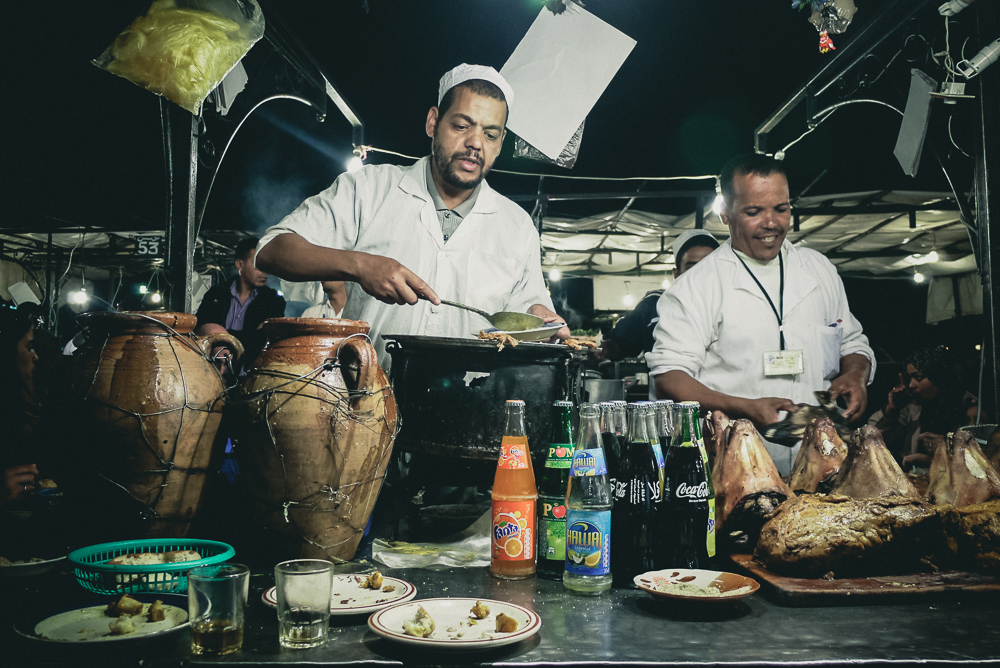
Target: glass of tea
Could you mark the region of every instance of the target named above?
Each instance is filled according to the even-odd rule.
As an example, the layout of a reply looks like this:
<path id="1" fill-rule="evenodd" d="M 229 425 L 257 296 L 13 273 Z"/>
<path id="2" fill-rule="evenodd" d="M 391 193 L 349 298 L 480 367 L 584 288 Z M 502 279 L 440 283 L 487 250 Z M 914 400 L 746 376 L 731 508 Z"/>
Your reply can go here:
<path id="1" fill-rule="evenodd" d="M 279 627 L 279 641 L 281 646 L 289 648 L 309 648 L 324 644 L 328 639 L 333 570 L 333 564 L 329 561 L 310 559 L 300 559 L 279 563 L 275 568 L 277 612 Z"/>
<path id="2" fill-rule="evenodd" d="M 234 652 L 241 648 L 244 634 L 244 620 L 249 588 L 249 568 L 240 564 L 225 564 L 194 568 L 188 572 L 188 607 L 192 644 L 192 653 L 196 655 L 222 655 Z"/>

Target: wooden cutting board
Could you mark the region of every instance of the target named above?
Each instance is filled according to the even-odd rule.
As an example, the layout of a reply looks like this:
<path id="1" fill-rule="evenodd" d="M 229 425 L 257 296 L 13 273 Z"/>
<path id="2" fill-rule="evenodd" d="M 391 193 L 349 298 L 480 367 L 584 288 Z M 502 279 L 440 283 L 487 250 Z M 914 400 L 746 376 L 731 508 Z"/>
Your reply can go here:
<path id="1" fill-rule="evenodd" d="M 773 573 L 754 560 L 752 555 L 729 555 L 735 565 L 759 581 L 766 592 L 779 603 L 792 606 L 837 605 L 916 602 L 927 598 L 981 594 L 1000 595 L 1000 577 L 971 572 L 947 571 L 901 575 L 835 579 L 830 580 L 787 577 Z"/>

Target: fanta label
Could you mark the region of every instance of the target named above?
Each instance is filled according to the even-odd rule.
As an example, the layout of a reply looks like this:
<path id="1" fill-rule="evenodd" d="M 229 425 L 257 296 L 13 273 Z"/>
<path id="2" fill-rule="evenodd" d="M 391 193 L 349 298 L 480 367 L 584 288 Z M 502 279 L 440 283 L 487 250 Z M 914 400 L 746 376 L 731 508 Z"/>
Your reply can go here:
<path id="1" fill-rule="evenodd" d="M 570 510 L 567 518 L 566 531 L 566 570 L 577 575 L 605 575 L 610 573 L 610 511 L 586 511 Z"/>
<path id="2" fill-rule="evenodd" d="M 503 469 L 525 469 L 531 467 L 528 449 L 526 443 L 512 443 L 504 441 L 501 444 L 501 451 L 498 463 L 498 468 Z"/>
<path id="3" fill-rule="evenodd" d="M 578 451 L 574 454 L 571 468 L 570 475 L 576 477 L 603 475 L 607 475 L 607 468 L 604 456 L 604 451 L 600 448 Z"/>
<path id="4" fill-rule="evenodd" d="M 493 559 L 504 561 L 517 561 L 535 558 L 535 539 L 534 532 L 536 517 L 536 501 L 494 501 L 493 503 L 491 534 L 491 555 Z"/>

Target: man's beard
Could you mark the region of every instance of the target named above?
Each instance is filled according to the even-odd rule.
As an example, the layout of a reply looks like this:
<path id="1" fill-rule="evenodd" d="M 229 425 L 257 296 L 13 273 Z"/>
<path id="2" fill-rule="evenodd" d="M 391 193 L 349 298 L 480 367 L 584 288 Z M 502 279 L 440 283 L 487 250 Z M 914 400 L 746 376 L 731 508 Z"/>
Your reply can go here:
<path id="1" fill-rule="evenodd" d="M 473 152 L 457 152 L 448 156 L 443 155 L 442 147 L 435 138 L 432 145 L 432 158 L 437 172 L 445 183 L 458 189 L 471 190 L 477 187 L 485 177 L 487 171 L 483 163 L 483 157 Z M 470 181 L 465 181 L 460 178 L 455 170 L 454 161 L 461 158 L 470 158 L 479 161 L 481 172 Z"/>

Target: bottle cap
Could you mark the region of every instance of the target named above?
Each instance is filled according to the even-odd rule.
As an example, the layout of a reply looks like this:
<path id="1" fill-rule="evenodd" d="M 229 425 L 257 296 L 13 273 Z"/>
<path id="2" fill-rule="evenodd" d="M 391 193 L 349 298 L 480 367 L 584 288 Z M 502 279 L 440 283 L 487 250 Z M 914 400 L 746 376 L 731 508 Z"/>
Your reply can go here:
<path id="1" fill-rule="evenodd" d="M 557 401 L 553 403 L 553 406 L 558 407 L 572 407 L 573 403 L 570 401 Z"/>
<path id="2" fill-rule="evenodd" d="M 512 400 L 508 400 L 506 401 L 506 405 L 524 406 L 525 404 L 526 403 L 522 400 L 518 400 L 514 399 Z"/>

